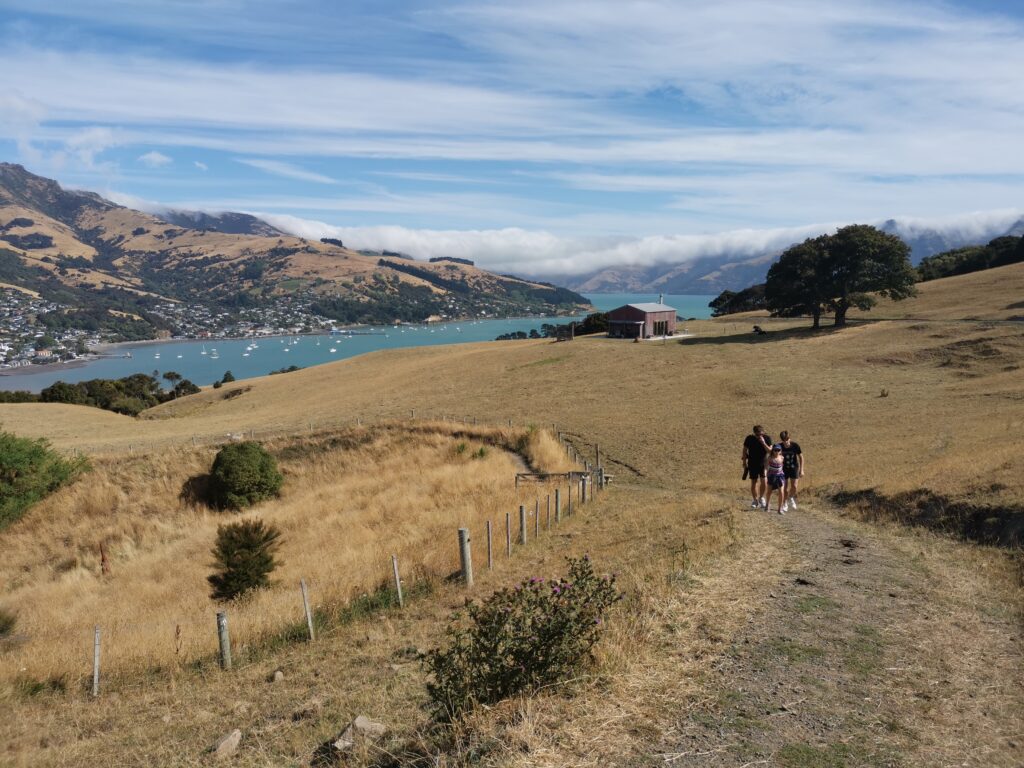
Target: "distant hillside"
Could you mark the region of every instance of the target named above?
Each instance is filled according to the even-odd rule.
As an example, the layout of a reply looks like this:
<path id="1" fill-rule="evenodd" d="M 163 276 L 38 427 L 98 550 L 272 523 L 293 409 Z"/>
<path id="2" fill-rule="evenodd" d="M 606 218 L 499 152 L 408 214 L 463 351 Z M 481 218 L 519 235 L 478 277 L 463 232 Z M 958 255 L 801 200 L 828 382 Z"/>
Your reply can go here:
<path id="1" fill-rule="evenodd" d="M 638 293 L 717 294 L 725 290 L 739 291 L 749 286 L 764 282 L 768 269 L 786 248 L 781 248 L 752 256 L 707 256 L 674 263 L 665 263 L 649 266 L 613 266 L 580 275 L 555 275 L 551 279 L 574 290 L 589 293 Z M 883 231 L 897 235 L 910 246 L 912 262 L 916 265 L 926 258 L 957 248 L 984 244 L 997 237 L 1008 235 L 1024 235 L 1024 217 L 1009 227 L 985 230 L 951 228 L 947 230 L 924 228 L 891 219 L 878 226 Z"/>
<path id="2" fill-rule="evenodd" d="M 432 316 L 455 317 L 569 312 L 589 305 L 584 297 L 546 284 L 493 274 L 467 264 L 408 261 L 418 270 L 396 268 L 394 263 L 345 248 L 338 242 L 317 242 L 287 235 L 253 216 L 235 213 L 171 212 L 157 216 L 120 206 L 91 192 L 65 190 L 55 181 L 32 174 L 19 165 L 0 163 L 0 242 L 3 282 L 37 291 L 47 298 L 79 308 L 130 313 L 155 333 L 159 329 L 178 331 L 175 321 L 159 321 L 150 313 L 158 304 L 172 302 L 203 307 L 226 322 L 235 311 L 288 304 L 289 311 L 311 313 L 342 322 L 422 321 Z"/>

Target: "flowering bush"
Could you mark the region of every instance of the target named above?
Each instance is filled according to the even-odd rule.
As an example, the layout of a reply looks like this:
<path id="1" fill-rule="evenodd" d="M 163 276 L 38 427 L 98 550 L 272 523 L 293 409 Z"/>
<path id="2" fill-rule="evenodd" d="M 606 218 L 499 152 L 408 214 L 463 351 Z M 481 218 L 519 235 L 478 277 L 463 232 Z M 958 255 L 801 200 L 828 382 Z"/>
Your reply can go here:
<path id="1" fill-rule="evenodd" d="M 622 597 L 615 585 L 615 576 L 596 576 L 588 556 L 569 560 L 567 578 L 549 581 L 535 577 L 511 589 L 501 589 L 481 603 L 467 606 L 466 617 L 456 614 L 447 632 L 449 643 L 447 647 L 433 650 L 425 654 L 424 663 L 434 680 L 426 685 L 439 717 L 450 718 L 478 704 L 490 704 L 523 692 L 534 691 L 544 686 L 571 678 L 584 665 L 592 660 L 592 648 L 599 638 L 605 612 Z"/>

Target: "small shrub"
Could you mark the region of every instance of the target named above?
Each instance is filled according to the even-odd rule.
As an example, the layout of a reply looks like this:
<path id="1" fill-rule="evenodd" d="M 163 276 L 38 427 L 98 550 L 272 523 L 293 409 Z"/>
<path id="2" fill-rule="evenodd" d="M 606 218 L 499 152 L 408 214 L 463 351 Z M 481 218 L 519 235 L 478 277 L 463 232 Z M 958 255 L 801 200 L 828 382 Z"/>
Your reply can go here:
<path id="1" fill-rule="evenodd" d="M 459 442 L 455 447 L 455 454 L 461 455 L 465 453 L 468 447 L 465 442 Z"/>
<path id="2" fill-rule="evenodd" d="M 512 589 L 502 589 L 481 603 L 467 606 L 467 623 L 457 613 L 447 631 L 448 647 L 429 651 L 424 658 L 424 664 L 433 677 L 426 688 L 439 718 L 449 719 L 478 705 L 489 705 L 509 697 L 574 677 L 580 668 L 592 660 L 591 650 L 599 638 L 604 614 L 622 596 L 616 588 L 614 576 L 596 576 L 589 558 L 569 559 L 567 578 L 546 582 L 542 579 L 531 579 Z"/>
<path id="3" fill-rule="evenodd" d="M 6 609 L 0 608 L 0 639 L 5 638 L 12 634 L 16 624 L 17 618 L 15 613 Z"/>
<path id="4" fill-rule="evenodd" d="M 76 475 L 88 466 L 84 459 L 66 460 L 51 449 L 46 441 L 19 437 L 6 432 L 0 432 L 0 529 L 16 521 L 34 504 L 73 479 Z"/>
<path id="5" fill-rule="evenodd" d="M 259 519 L 239 521 L 218 527 L 217 539 L 213 552 L 217 572 L 207 578 L 213 589 L 210 597 L 216 600 L 231 600 L 255 589 L 267 588 L 270 584 L 269 575 L 280 564 L 273 556 L 279 546 L 280 531 L 272 525 L 266 525 Z"/>
<path id="6" fill-rule="evenodd" d="M 214 381 L 212 385 L 213 389 L 218 389 L 222 387 L 223 383 L 219 380 L 215 381 Z"/>
<path id="7" fill-rule="evenodd" d="M 250 441 L 229 444 L 221 449 L 214 460 L 209 483 L 210 502 L 215 506 L 221 508 L 241 509 L 263 500 L 277 495 L 283 482 L 283 477 L 278 470 L 274 459 L 260 444 Z"/>
<path id="8" fill-rule="evenodd" d="M 235 377 L 230 370 L 226 371 L 221 380 L 221 383 L 230 383 L 236 381 Z"/>
<path id="9" fill-rule="evenodd" d="M 484 459 L 487 455 L 487 447 L 482 446 L 473 454 L 473 458 L 480 459 Z"/>

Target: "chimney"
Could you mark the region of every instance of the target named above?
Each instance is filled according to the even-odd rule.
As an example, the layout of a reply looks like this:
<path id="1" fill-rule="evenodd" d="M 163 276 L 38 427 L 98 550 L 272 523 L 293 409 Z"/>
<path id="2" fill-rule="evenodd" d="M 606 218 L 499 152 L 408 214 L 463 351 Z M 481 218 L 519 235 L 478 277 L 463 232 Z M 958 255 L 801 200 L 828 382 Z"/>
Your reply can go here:
<path id="1" fill-rule="evenodd" d="M 658 303 L 660 304 L 664 304 L 664 294 L 662 293 L 660 293 Z"/>

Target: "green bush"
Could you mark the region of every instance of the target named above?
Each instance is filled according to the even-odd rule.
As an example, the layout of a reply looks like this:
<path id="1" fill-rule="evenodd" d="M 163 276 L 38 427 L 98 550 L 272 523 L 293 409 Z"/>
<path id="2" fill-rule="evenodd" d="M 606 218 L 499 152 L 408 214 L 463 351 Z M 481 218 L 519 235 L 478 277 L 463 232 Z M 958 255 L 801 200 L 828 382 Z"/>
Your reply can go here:
<path id="1" fill-rule="evenodd" d="M 217 571 L 207 579 L 213 589 L 211 597 L 216 600 L 231 600 L 255 589 L 265 588 L 270 585 L 269 574 L 280 564 L 273 556 L 279 545 L 280 531 L 271 525 L 265 525 L 262 521 L 254 519 L 218 526 L 217 540 L 213 551 Z"/>
<path id="2" fill-rule="evenodd" d="M 499 590 L 482 603 L 468 605 L 465 620 L 457 613 L 447 631 L 448 646 L 427 652 L 423 662 L 434 679 L 426 686 L 438 717 L 449 719 L 478 705 L 489 705 L 509 697 L 574 677 L 583 666 L 592 660 L 591 650 L 599 638 L 604 614 L 621 596 L 615 585 L 615 576 L 597 576 L 588 557 L 568 560 L 568 577 L 551 581 L 533 578 L 512 589 Z"/>
<path id="3" fill-rule="evenodd" d="M 284 479 L 277 468 L 274 458 L 258 443 L 247 441 L 227 445 L 218 452 L 212 467 L 209 485 L 210 501 L 214 506 L 221 508 L 241 509 L 263 500 L 277 495 Z"/>
<path id="4" fill-rule="evenodd" d="M 51 449 L 46 441 L 22 438 L 6 432 L 0 432 L 0 530 L 20 518 L 28 508 L 74 478 L 86 465 L 85 459 L 66 460 Z"/>

